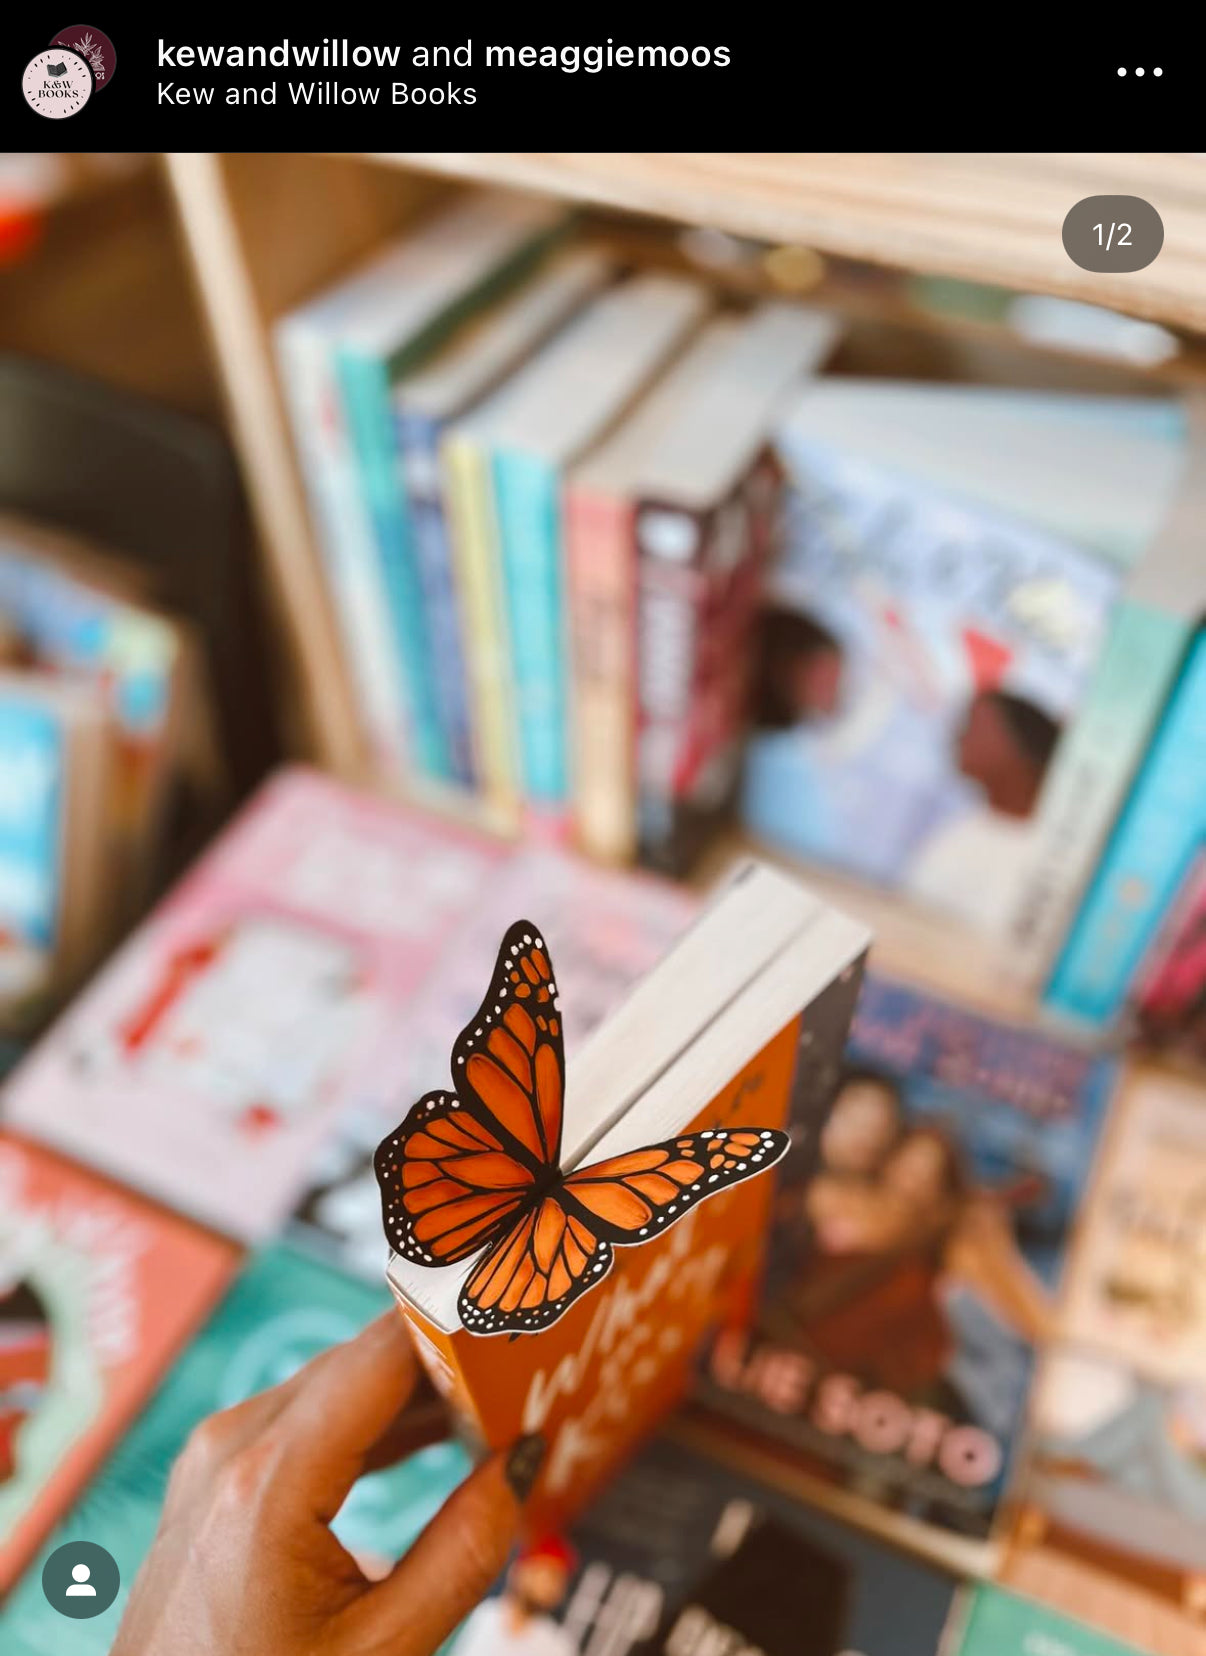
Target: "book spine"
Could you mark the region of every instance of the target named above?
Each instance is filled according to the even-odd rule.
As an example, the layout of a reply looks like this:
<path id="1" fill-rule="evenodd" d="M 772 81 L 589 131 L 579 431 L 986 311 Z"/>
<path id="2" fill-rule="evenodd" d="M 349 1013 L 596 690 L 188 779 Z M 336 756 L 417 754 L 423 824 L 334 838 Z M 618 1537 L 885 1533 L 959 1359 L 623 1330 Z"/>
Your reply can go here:
<path id="1" fill-rule="evenodd" d="M 330 350 L 325 338 L 298 325 L 282 327 L 277 336 L 278 362 L 319 550 L 348 667 L 376 762 L 397 771 L 406 763 L 408 717 L 398 658 L 388 624 L 388 606 L 371 524 L 350 455 Z"/>
<path id="2" fill-rule="evenodd" d="M 646 509 L 637 513 L 638 575 L 637 621 L 638 643 L 637 829 L 641 860 L 653 868 L 675 870 L 679 862 L 678 803 L 697 660 L 705 584 L 699 565 L 707 521 L 687 512 Z"/>
<path id="3" fill-rule="evenodd" d="M 525 805 L 535 821 L 555 830 L 565 827 L 569 793 L 567 741 L 567 690 L 560 474 L 539 456 L 515 451 L 495 451 L 493 473 L 510 638 L 521 781 Z"/>
<path id="4" fill-rule="evenodd" d="M 1190 621 L 1170 612 L 1126 599 L 1116 612 L 1087 697 L 1070 732 L 1057 750 L 1054 769 L 1040 800 L 1035 853 L 1019 895 L 1011 927 L 1012 962 L 1019 975 L 1038 987 L 1051 969 L 1160 718 L 1191 635 Z"/>
<path id="5" fill-rule="evenodd" d="M 502 831 L 513 831 L 518 825 L 519 791 L 514 722 L 514 700 L 498 534 L 489 459 L 478 444 L 464 435 L 451 434 L 442 442 L 440 460 L 450 535 L 454 581 L 464 626 L 468 692 L 475 735 L 479 783 L 491 821 Z"/>
<path id="6" fill-rule="evenodd" d="M 406 1323 L 417 1354 L 434 1388 L 447 1405 L 457 1426 L 475 1443 L 487 1441 L 482 1417 L 459 1359 L 457 1338 L 444 1332 L 425 1318 L 391 1285 L 398 1312 Z"/>
<path id="7" fill-rule="evenodd" d="M 759 457 L 733 493 L 705 517 L 647 502 L 638 508 L 638 829 L 641 859 L 650 867 L 678 876 L 685 874 L 733 800 L 737 788 L 748 701 L 749 658 L 761 582 L 781 506 L 781 475 L 769 451 Z"/>
<path id="8" fill-rule="evenodd" d="M 465 787 L 472 787 L 475 780 L 473 741 L 461 622 L 451 560 L 448 527 L 440 483 L 439 448 L 440 424 L 421 413 L 402 409 L 397 417 L 397 438 L 403 488 L 408 502 L 418 576 L 423 598 L 426 635 L 430 645 L 434 691 L 453 780 Z"/>
<path id="9" fill-rule="evenodd" d="M 440 721 L 433 683 L 431 651 L 426 631 L 422 594 L 406 503 L 400 484 L 387 364 L 380 359 L 342 348 L 337 351 L 337 374 L 361 488 L 368 506 L 396 655 L 399 661 L 410 722 L 412 766 L 420 776 L 443 783 L 453 779 Z"/>
<path id="10" fill-rule="evenodd" d="M 1107 1025 L 1124 1004 L 1129 984 L 1187 872 L 1206 829 L 1206 636 L 1199 633 L 1155 739 L 1094 878 L 1048 988 L 1045 1004 L 1054 1012 L 1096 1027 Z"/>
<path id="11" fill-rule="evenodd" d="M 1132 984 L 1131 1007 L 1133 1025 L 1137 1025 L 1146 1044 L 1159 1048 L 1184 1040 L 1192 1046 L 1195 1012 L 1206 991 L 1206 844 L 1201 848 Z"/>
<path id="12" fill-rule="evenodd" d="M 634 510 L 630 501 L 571 486 L 567 493 L 565 514 L 570 615 L 575 827 L 580 848 L 603 862 L 631 862 L 636 850 L 635 745 L 637 706 L 636 665 L 636 555 Z"/>
<path id="13" fill-rule="evenodd" d="M 14 938 L 47 956 L 54 951 L 63 930 L 69 825 L 71 743 L 61 718 L 50 708 L 25 695 L 0 694 L 0 914 L 11 943 Z"/>

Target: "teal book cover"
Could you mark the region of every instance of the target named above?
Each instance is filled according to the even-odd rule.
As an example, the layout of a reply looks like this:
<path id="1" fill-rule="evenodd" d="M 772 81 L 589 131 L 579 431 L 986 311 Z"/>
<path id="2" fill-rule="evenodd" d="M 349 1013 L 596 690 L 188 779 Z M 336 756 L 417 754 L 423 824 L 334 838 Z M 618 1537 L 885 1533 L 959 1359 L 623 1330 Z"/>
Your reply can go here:
<path id="1" fill-rule="evenodd" d="M 1057 754 L 1038 806 L 1038 849 L 1017 904 L 1011 943 L 1020 956 L 1017 963 L 1038 987 L 1053 967 L 1118 816 L 1156 730 L 1193 632 L 1190 619 L 1172 610 L 1124 598 L 1117 607 L 1082 706 Z"/>
<path id="2" fill-rule="evenodd" d="M 412 762 L 421 775 L 441 782 L 454 779 L 437 703 L 433 658 L 411 524 L 399 477 L 395 426 L 390 399 L 390 378 L 387 362 L 340 348 L 336 356 L 338 382 L 357 459 L 360 481 L 369 508 L 409 714 Z"/>
<path id="3" fill-rule="evenodd" d="M 1105 1026 L 1122 1009 L 1131 983 L 1206 834 L 1206 634 L 1200 634 L 1189 656 L 1162 723 L 1117 824 L 1048 989 L 1046 1004 L 1055 1012 L 1095 1027 Z"/>
<path id="4" fill-rule="evenodd" d="M 131 1585 L 154 1537 L 171 1466 L 194 1426 L 206 1416 L 280 1382 L 321 1351 L 352 1336 L 391 1303 L 387 1291 L 358 1282 L 279 1245 L 254 1257 L 206 1327 L 176 1364 L 146 1410 L 0 1610 L 0 1647 L 6 1656 L 103 1656 L 113 1641 Z M 447 1441 L 427 1448 L 398 1465 L 360 1480 L 334 1522 L 335 1533 L 371 1576 L 401 1555 L 470 1467 L 461 1447 Z M 116 1560 L 123 1585 L 112 1608 L 93 1619 L 69 1619 L 55 1613 L 42 1593 L 41 1574 L 46 1555 L 70 1540 L 89 1540 L 106 1548 Z"/>
<path id="5" fill-rule="evenodd" d="M 567 685 L 560 474 L 540 456 L 505 450 L 494 455 L 493 475 L 507 603 L 522 782 L 527 804 L 538 812 L 558 812 L 567 805 L 569 786 L 567 750 Z"/>
<path id="6" fill-rule="evenodd" d="M 962 1635 L 950 1656 L 1037 1656 L 1041 1652 L 1043 1656 L 1141 1656 L 1141 1652 L 1079 1622 L 1059 1614 L 1038 1603 L 985 1585 L 972 1591 L 962 1627 Z"/>

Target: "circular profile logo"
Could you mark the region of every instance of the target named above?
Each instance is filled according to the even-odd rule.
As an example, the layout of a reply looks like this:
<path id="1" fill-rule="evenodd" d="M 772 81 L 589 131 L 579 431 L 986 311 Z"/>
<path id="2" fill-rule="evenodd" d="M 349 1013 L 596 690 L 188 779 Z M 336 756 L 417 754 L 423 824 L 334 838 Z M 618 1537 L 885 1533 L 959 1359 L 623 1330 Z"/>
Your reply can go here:
<path id="1" fill-rule="evenodd" d="M 93 91 L 93 76 L 85 60 L 67 48 L 53 47 L 36 55 L 25 68 L 22 80 L 22 88 L 27 104 L 39 115 L 52 119 L 61 119 L 77 114 L 87 103 Z"/>
<path id="2" fill-rule="evenodd" d="M 92 72 L 96 89 L 103 90 L 111 82 L 116 66 L 116 54 L 112 42 L 105 33 L 94 26 L 82 25 L 73 25 L 58 31 L 50 45 L 67 47 L 85 59 Z"/>
<path id="3" fill-rule="evenodd" d="M 120 1575 L 116 1561 L 108 1551 L 97 1544 L 85 1541 L 73 1541 L 60 1546 L 46 1560 L 42 1573 L 43 1592 L 49 1604 L 62 1615 L 75 1619 L 88 1619 L 103 1613 L 114 1603 L 120 1587 Z"/>

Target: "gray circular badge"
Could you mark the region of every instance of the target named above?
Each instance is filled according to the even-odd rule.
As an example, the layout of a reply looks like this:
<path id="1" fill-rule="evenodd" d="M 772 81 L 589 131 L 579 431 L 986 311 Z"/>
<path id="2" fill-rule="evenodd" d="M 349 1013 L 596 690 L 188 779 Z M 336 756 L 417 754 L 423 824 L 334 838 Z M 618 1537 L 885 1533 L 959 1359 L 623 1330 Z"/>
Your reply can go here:
<path id="1" fill-rule="evenodd" d="M 60 1546 L 46 1560 L 42 1573 L 42 1585 L 46 1599 L 55 1610 L 72 1619 L 85 1619 L 97 1616 L 111 1607 L 120 1589 L 120 1573 L 116 1562 L 109 1552 L 97 1544 L 85 1541 L 73 1541 Z"/>
<path id="2" fill-rule="evenodd" d="M 1151 264 L 1161 251 L 1164 239 L 1164 227 L 1158 211 L 1143 198 L 1130 195 L 1097 195 L 1082 199 L 1071 208 L 1063 221 L 1062 234 L 1063 245 L 1070 259 L 1081 268 L 1094 273 L 1133 273 Z"/>

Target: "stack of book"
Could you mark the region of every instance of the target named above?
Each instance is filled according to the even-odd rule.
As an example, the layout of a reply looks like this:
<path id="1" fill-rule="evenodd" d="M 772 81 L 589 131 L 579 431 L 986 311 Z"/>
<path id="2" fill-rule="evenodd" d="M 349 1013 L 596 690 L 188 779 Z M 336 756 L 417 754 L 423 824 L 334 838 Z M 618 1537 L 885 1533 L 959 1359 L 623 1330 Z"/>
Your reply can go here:
<path id="1" fill-rule="evenodd" d="M 186 749 L 201 723 L 195 656 L 187 629 L 157 610 L 130 568 L 106 553 L 8 517 L 0 521 L 0 1011 L 14 1025 L 78 978 L 144 898 L 164 823 L 170 782 L 189 761 Z"/>
<path id="2" fill-rule="evenodd" d="M 156 911 L 7 1082 L 0 1112 L 0 1564 L 0 1647 L 16 1656 L 69 1648 L 40 1587 L 41 1558 L 72 1536 L 100 1540 L 116 1557 L 124 1586 L 115 1610 L 94 1621 L 70 1622 L 71 1656 L 103 1652 L 157 1522 L 171 1462 L 198 1418 L 276 1380 L 389 1305 L 379 1197 L 365 1198 L 372 1150 L 411 1097 L 447 1069 L 449 1040 L 480 1000 L 483 961 L 520 908 L 549 909 L 550 935 L 571 976 L 562 1008 L 571 1052 L 693 921 L 697 901 L 658 880 L 600 869 L 559 853 L 537 855 L 344 789 L 309 771 L 286 771 L 272 780 L 223 839 Z M 463 1449 L 442 1441 L 404 1465 L 363 1481 L 339 1518 L 339 1534 L 366 1570 L 377 1573 L 406 1546 L 469 1465 Z M 221 1307 L 181 1355 L 181 1348 L 225 1292 Z"/>
<path id="3" fill-rule="evenodd" d="M 575 237 L 563 212 L 523 198 L 474 193 L 387 249 L 361 271 L 283 318 L 275 331 L 278 360 L 327 580 L 365 730 L 380 774 L 402 779 L 419 797 L 455 802 L 495 828 L 569 839 L 603 860 L 630 861 L 638 846 L 653 866 L 679 868 L 690 858 L 698 829 L 734 792 L 746 701 L 745 679 L 757 589 L 774 530 L 779 476 L 767 443 L 785 396 L 832 346 L 834 323 L 786 304 L 722 311 L 706 285 L 688 277 L 624 272 L 613 255 Z"/>
<path id="4" fill-rule="evenodd" d="M 677 1056 L 658 1073 L 665 1103 L 684 1053 L 732 1068 L 789 1010 L 785 1029 L 717 1095 L 732 1118 L 788 1110 L 792 1141 L 773 1200 L 769 1180 L 737 1187 L 772 1212 L 766 1272 L 756 1297 L 742 1247 L 693 1249 L 684 1225 L 665 1238 L 675 1262 L 718 1266 L 709 1311 L 731 1315 L 699 1352 L 692 1402 L 609 1484 L 599 1479 L 647 1404 L 643 1337 L 666 1332 L 700 1270 L 676 1272 L 657 1318 L 636 1318 L 642 1257 L 582 1303 L 576 1390 L 556 1405 L 578 1488 L 600 1490 L 560 1538 L 536 1535 L 458 1637 L 457 1656 L 496 1651 L 500 1626 L 522 1651 L 654 1656 L 708 1648 L 798 1652 L 804 1628 L 819 1656 L 986 1656 L 1051 1648 L 1087 1656 L 1188 1656 L 1201 1641 L 1203 1311 L 1196 1270 L 1203 1141 L 1201 1102 L 1187 1081 L 1136 1066 L 1113 1103 L 1114 1064 L 1049 1034 L 1001 1024 L 871 973 L 844 1047 L 863 936 L 767 870 L 711 907 L 656 877 L 605 869 L 560 851 L 524 849 L 293 770 L 278 774 L 6 1083 L 0 1139 L 0 1593 L 0 1642 L 16 1656 L 101 1656 L 155 1529 L 171 1462 L 199 1417 L 269 1385 L 390 1303 L 372 1151 L 421 1093 L 448 1076 L 451 1041 L 476 1012 L 499 933 L 518 912 L 538 915 L 557 966 L 570 1067 L 568 1135 L 589 1140 L 595 1115 L 669 1044 Z M 370 1575 L 401 1552 L 469 1465 L 462 1447 L 447 1440 L 361 1483 L 337 1520 L 337 1533 Z M 125 1584 L 113 1612 L 63 1628 L 39 1586 L 43 1558 L 73 1537 L 108 1546 Z M 532 1366 L 522 1341 L 483 1340 L 495 1379 Z M 611 1341 L 606 1383 L 588 1380 L 587 1343 Z M 718 1209 L 731 1244 L 746 1206 Z M 1069 1260 L 1069 1234 L 1088 1190 L 1087 1213 Z"/>

